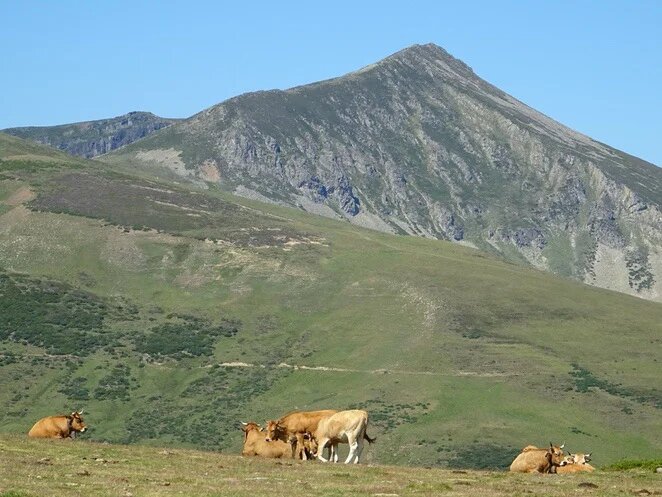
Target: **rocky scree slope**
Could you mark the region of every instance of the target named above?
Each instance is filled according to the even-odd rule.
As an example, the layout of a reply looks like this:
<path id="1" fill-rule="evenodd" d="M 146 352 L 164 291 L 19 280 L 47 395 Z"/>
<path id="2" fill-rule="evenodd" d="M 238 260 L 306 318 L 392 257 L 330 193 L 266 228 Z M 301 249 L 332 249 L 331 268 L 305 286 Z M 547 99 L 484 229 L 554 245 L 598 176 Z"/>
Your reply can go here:
<path id="1" fill-rule="evenodd" d="M 167 167 L 182 175 L 218 183 L 224 188 L 246 196 L 299 207 L 319 214 L 343 217 L 353 223 L 385 231 L 458 241 L 587 283 L 655 300 L 662 301 L 662 170 L 656 166 L 595 141 L 560 124 L 529 107 L 478 77 L 471 68 L 435 45 L 416 45 L 360 70 L 338 78 L 286 90 L 255 92 L 232 98 L 106 157 L 108 161 L 130 161 L 136 167 Z"/>
<path id="2" fill-rule="evenodd" d="M 2 131 L 8 134 L 54 147 L 73 155 L 90 158 L 106 153 L 145 137 L 158 130 L 168 126 L 179 120 L 163 118 L 148 112 L 131 112 L 124 115 L 107 119 L 54 126 L 9 128 Z"/>

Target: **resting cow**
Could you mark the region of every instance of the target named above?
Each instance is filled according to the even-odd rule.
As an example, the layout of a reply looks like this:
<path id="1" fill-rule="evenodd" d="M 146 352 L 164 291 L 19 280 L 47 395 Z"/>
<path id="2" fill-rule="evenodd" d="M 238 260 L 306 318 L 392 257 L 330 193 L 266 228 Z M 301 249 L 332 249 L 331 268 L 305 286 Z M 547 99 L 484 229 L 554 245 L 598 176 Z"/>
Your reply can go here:
<path id="1" fill-rule="evenodd" d="M 75 438 L 77 433 L 81 433 L 86 431 L 87 427 L 81 416 L 82 410 L 79 412 L 75 411 L 70 415 L 49 416 L 41 419 L 35 423 L 28 433 L 28 436 L 34 438 L 57 438 L 55 439 Z"/>
<path id="2" fill-rule="evenodd" d="M 315 432 L 313 432 L 313 436 L 317 443 L 317 448 L 316 453 L 318 459 L 324 462 L 329 462 L 322 455 L 322 451 L 327 445 L 331 445 L 333 461 L 337 462 L 337 443 L 348 443 L 350 449 L 347 457 L 344 463 L 358 463 L 364 444 L 364 439 L 371 443 L 375 440 L 368 436 L 366 432 L 368 423 L 368 413 L 363 410 L 348 410 L 338 412 L 328 417 L 321 419 Z"/>
<path id="3" fill-rule="evenodd" d="M 573 454 L 569 453 L 564 459 L 565 464 L 561 464 L 555 471 L 559 474 L 568 474 L 582 472 L 593 472 L 595 469 L 589 462 L 591 458 L 591 453 L 585 454 L 579 453 Z"/>
<path id="4" fill-rule="evenodd" d="M 550 447 L 546 449 L 533 446 L 529 446 L 525 447 L 512 463 L 510 467 L 510 472 L 515 472 L 532 473 L 536 472 L 541 473 L 555 473 L 557 468 L 564 463 L 563 458 L 563 450 L 564 445 L 558 446 L 554 446 L 550 441 Z"/>
<path id="5" fill-rule="evenodd" d="M 304 435 L 307 433 L 314 433 L 321 419 L 332 415 L 338 412 L 337 410 L 320 410 L 316 411 L 296 411 L 288 414 L 277 420 L 272 420 L 267 422 L 265 430 L 266 434 L 266 441 L 278 440 L 289 441 L 292 436 L 296 437 L 297 444 L 296 449 L 296 457 L 306 459 Z"/>
<path id="6" fill-rule="evenodd" d="M 243 423 L 242 430 L 245 435 L 243 447 L 241 454 L 244 456 L 258 456 L 270 458 L 294 458 L 294 439 L 291 443 L 279 440 L 265 441 L 265 433 L 259 425 L 253 422 Z"/>

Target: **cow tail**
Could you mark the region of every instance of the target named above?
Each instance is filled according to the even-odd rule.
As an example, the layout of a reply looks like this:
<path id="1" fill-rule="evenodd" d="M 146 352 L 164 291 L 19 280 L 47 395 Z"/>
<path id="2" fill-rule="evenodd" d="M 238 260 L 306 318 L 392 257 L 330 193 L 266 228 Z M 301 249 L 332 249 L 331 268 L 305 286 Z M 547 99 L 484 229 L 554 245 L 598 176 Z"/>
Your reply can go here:
<path id="1" fill-rule="evenodd" d="M 366 430 L 365 432 L 364 430 L 363 437 L 364 439 L 368 441 L 369 444 L 371 444 L 375 442 L 376 441 L 376 437 L 374 438 L 369 437 Z"/>

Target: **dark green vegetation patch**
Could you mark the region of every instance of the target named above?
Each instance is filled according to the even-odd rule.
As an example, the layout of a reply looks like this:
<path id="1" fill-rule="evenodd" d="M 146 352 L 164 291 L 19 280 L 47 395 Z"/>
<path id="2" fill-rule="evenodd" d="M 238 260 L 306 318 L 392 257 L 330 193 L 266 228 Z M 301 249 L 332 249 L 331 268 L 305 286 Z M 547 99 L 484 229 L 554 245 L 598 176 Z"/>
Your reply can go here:
<path id="1" fill-rule="evenodd" d="M 136 336 L 134 343 L 137 351 L 155 356 L 167 356 L 177 358 L 182 358 L 188 356 L 210 356 L 213 350 L 212 346 L 217 338 L 234 336 L 239 330 L 240 322 L 235 320 L 223 320 L 217 324 L 213 324 L 208 320 L 190 315 L 171 316 L 171 321 L 152 327 L 148 333 Z"/>
<path id="2" fill-rule="evenodd" d="M 103 301 L 92 294 L 81 291 L 63 283 L 14 274 L 0 273 L 0 339 L 13 341 L 43 347 L 53 354 L 86 355 L 109 343 L 110 339 L 106 332 L 105 321 L 109 315 L 126 319 L 132 318 L 117 309 L 113 310 Z"/>

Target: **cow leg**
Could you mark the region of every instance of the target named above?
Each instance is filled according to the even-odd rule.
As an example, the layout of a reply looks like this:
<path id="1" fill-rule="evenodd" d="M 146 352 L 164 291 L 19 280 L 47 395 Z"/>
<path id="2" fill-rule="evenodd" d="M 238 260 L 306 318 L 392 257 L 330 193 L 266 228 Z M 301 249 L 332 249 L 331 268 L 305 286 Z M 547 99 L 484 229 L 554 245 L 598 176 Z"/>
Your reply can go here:
<path id="1" fill-rule="evenodd" d="M 321 438 L 318 442 L 318 446 L 317 457 L 320 461 L 324 462 L 328 462 L 328 459 L 325 459 L 323 456 L 324 449 L 329 440 L 328 438 Z"/>
<path id="2" fill-rule="evenodd" d="M 356 452 L 359 444 L 357 440 L 352 437 L 348 437 L 348 441 L 350 449 L 349 452 L 348 456 L 345 461 L 345 465 L 353 461 Z"/>
<path id="3" fill-rule="evenodd" d="M 305 452 L 304 437 L 302 433 L 297 433 L 296 436 L 296 459 L 308 460 Z"/>
<path id="4" fill-rule="evenodd" d="M 363 450 L 364 446 L 364 442 L 362 437 L 357 441 L 358 445 L 356 453 L 356 457 L 354 461 L 355 464 L 359 463 L 359 459 Z"/>
<path id="5" fill-rule="evenodd" d="M 337 463 L 339 458 L 338 455 L 338 445 L 337 443 L 333 443 L 330 448 L 334 464 L 335 463 Z"/>

